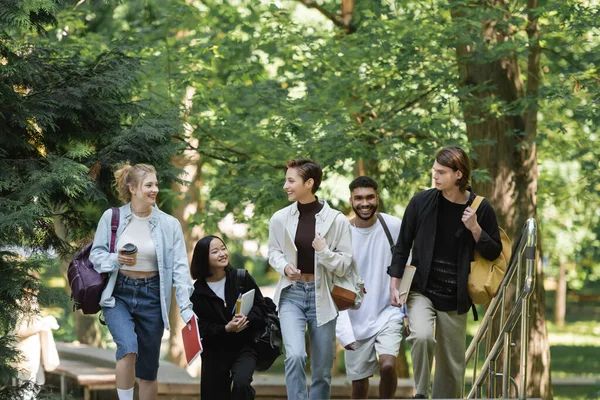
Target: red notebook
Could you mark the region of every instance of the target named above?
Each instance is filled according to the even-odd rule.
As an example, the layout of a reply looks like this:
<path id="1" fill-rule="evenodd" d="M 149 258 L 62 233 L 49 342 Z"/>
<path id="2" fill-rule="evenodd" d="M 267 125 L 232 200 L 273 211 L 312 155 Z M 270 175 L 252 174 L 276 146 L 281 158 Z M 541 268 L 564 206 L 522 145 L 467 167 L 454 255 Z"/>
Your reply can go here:
<path id="1" fill-rule="evenodd" d="M 182 332 L 183 343 L 185 351 L 186 359 L 189 366 L 202 352 L 203 348 L 202 343 L 200 335 L 197 316 L 195 314 L 190 321 L 183 327 Z"/>

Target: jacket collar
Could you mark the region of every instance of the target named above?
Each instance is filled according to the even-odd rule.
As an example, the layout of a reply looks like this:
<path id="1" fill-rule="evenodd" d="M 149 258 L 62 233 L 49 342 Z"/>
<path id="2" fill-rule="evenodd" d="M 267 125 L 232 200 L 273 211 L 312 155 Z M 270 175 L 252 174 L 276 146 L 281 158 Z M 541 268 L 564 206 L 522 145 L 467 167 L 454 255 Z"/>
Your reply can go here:
<path id="1" fill-rule="evenodd" d="M 225 304 L 230 305 L 235 304 L 236 296 L 238 292 L 236 285 L 237 281 L 234 277 L 237 272 L 237 270 L 231 267 L 226 268 L 226 278 L 224 294 L 225 294 Z M 205 279 L 197 279 L 194 283 L 194 295 L 211 298 L 218 299 L 221 303 L 223 300 L 215 294 L 209 286 Z"/>

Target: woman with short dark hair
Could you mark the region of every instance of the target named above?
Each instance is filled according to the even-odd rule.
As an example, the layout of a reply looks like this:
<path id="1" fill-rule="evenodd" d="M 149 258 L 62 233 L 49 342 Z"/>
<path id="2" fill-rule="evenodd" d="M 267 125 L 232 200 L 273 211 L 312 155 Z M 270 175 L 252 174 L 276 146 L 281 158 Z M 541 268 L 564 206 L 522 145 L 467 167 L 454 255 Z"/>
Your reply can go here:
<path id="1" fill-rule="evenodd" d="M 314 196 L 322 181 L 322 171 L 319 164 L 309 159 L 295 159 L 287 162 L 287 170 L 283 187 L 293 204 L 275 213 L 271 219 L 269 229 L 269 264 L 281 275 L 273 300 L 278 307 L 286 353 L 285 364 L 287 395 L 289 400 L 301 400 L 308 399 L 304 367 L 306 362 L 305 334 L 307 325 L 311 350 L 311 376 L 310 399 L 330 399 L 331 373 L 335 350 L 335 327 L 338 311 L 331 295 L 333 276 L 344 276 L 353 265 L 353 254 L 349 221 L 343 214 L 329 207 L 327 203 Z"/>
<path id="2" fill-rule="evenodd" d="M 203 343 L 201 382 L 201 399 L 206 400 L 222 399 L 241 400 L 254 399 L 255 391 L 251 385 L 258 356 L 253 344 L 253 333 L 264 330 L 264 300 L 260 290 L 251 275 L 246 272 L 244 282 L 239 282 L 237 272 L 229 263 L 229 252 L 224 242 L 217 236 L 208 236 L 198 241 L 195 247 L 191 264 L 192 277 L 196 280 L 192 297 L 193 309 L 198 318 L 198 322 Z M 236 312 L 236 301 L 241 294 L 239 290 L 242 285 L 245 292 L 255 289 L 253 305 L 247 316 Z"/>

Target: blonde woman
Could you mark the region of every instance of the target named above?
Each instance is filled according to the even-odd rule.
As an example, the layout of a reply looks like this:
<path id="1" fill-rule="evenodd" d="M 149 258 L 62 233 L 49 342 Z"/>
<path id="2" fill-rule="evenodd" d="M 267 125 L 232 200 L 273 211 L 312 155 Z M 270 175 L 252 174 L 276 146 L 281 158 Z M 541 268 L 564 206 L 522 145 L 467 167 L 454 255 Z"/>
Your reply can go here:
<path id="1" fill-rule="evenodd" d="M 116 238 L 116 253 L 110 253 L 111 227 L 112 213 L 110 209 L 105 212 L 99 222 L 90 256 L 95 269 L 98 273 L 108 273 L 110 277 L 100 302 L 106 323 L 117 346 L 115 371 L 118 396 L 120 400 L 132 400 L 135 376 L 139 381 L 139 397 L 143 399 L 156 399 L 158 386 L 157 381 L 161 339 L 165 328 L 169 329 L 168 313 L 170 306 L 172 288 L 175 287 L 175 297 L 183 319 L 186 323 L 194 316 L 190 299 L 193 289 L 189 271 L 188 260 L 181 225 L 175 218 L 161 211 L 155 204 L 159 190 L 156 170 L 149 164 L 126 165 L 114 172 L 120 199 L 126 204 L 120 207 L 120 215 Z M 133 244 L 138 251 L 134 254 L 123 254 L 126 243 L 128 250 Z"/>

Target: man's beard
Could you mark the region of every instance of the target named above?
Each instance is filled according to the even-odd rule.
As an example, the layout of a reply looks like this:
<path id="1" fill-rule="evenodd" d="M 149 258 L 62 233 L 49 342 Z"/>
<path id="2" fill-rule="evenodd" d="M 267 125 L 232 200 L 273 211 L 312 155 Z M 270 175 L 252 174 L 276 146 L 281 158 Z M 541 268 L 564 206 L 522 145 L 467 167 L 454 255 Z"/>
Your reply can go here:
<path id="1" fill-rule="evenodd" d="M 372 209 L 372 213 L 367 217 L 363 217 L 359 212 L 359 208 L 352 207 L 354 212 L 356 216 L 362 220 L 366 220 L 364 221 L 371 219 L 373 216 L 377 211 L 378 205 L 375 205 Z"/>

